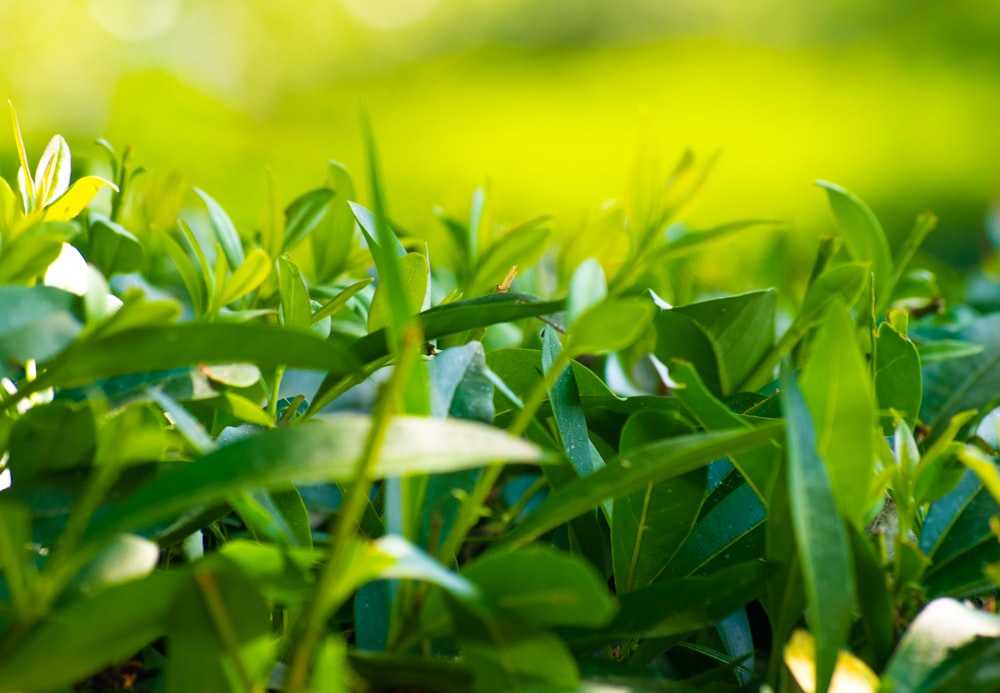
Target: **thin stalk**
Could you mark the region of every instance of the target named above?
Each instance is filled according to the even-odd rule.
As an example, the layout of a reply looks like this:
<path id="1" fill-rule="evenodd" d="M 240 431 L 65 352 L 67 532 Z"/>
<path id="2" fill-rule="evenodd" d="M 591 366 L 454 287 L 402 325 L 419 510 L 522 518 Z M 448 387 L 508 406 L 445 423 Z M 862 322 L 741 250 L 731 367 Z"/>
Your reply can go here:
<path id="1" fill-rule="evenodd" d="M 225 649 L 232 661 L 237 675 L 244 690 L 250 692 L 257 690 L 240 653 L 239 641 L 233 621 L 227 609 L 215 575 L 207 571 L 197 570 L 193 576 L 196 584 L 201 594 L 210 618 Z"/>
<path id="2" fill-rule="evenodd" d="M 313 656 L 321 638 L 328 618 L 335 610 L 342 595 L 341 579 L 345 573 L 344 564 L 354 546 L 353 535 L 364 511 L 372 484 L 372 475 L 392 417 L 399 408 L 399 393 L 418 357 L 417 346 L 422 342 L 419 327 L 411 327 L 402 335 L 403 340 L 398 362 L 375 405 L 372 424 L 363 453 L 357 464 L 352 484 L 339 513 L 331 536 L 330 551 L 322 570 L 312 602 L 304 617 L 305 621 L 285 677 L 285 693 L 297 693 L 305 689 Z"/>
<path id="3" fill-rule="evenodd" d="M 268 414 L 271 421 L 276 421 L 277 417 L 277 406 L 279 398 L 280 387 L 286 367 L 281 364 L 275 368 L 274 376 L 272 380 L 270 398 L 268 404 Z"/>
<path id="4" fill-rule="evenodd" d="M 503 470 L 504 464 L 493 464 L 485 468 L 468 498 L 461 505 L 451 531 L 439 549 L 437 556 L 442 562 L 450 562 L 480 517 L 484 503 Z M 520 437 L 532 422 L 535 414 L 547 397 L 550 389 L 572 360 L 567 350 L 561 350 L 552 365 L 530 394 L 508 431 L 513 437 Z"/>

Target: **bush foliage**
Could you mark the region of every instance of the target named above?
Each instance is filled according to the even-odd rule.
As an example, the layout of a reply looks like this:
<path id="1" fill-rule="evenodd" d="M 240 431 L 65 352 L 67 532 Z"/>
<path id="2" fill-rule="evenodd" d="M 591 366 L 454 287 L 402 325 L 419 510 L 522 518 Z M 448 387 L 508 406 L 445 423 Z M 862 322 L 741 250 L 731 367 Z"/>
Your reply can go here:
<path id="1" fill-rule="evenodd" d="M 804 293 L 786 296 L 767 288 L 733 296 L 698 295 L 684 260 L 767 224 L 754 220 L 696 232 L 680 222 L 712 164 L 687 157 L 662 181 L 640 162 L 631 193 L 557 248 L 545 217 L 507 228 L 493 219 L 488 194 L 476 192 L 468 219 L 441 214 L 452 247 L 439 259 L 389 216 L 370 135 L 369 206 L 359 204 L 349 172 L 331 161 L 324 184 L 287 202 L 272 178 L 257 229 L 238 229 L 209 193 L 137 167 L 105 141 L 112 176 L 72 179 L 69 147 L 57 136 L 33 168 L 14 122 L 22 165 L 16 181 L 0 184 L 0 447 L 8 487 L 0 495 L 0 691 L 122 688 L 175 691 L 575 691 L 798 690 L 905 691 L 996 690 L 999 623 L 991 596 L 1000 577 L 995 405 L 1000 391 L 1000 318 L 960 305 L 944 306 L 933 275 L 910 265 L 936 220 L 922 215 L 899 247 L 892 249 L 875 215 L 860 199 L 836 185 L 821 182 L 839 233 L 821 241 Z"/>

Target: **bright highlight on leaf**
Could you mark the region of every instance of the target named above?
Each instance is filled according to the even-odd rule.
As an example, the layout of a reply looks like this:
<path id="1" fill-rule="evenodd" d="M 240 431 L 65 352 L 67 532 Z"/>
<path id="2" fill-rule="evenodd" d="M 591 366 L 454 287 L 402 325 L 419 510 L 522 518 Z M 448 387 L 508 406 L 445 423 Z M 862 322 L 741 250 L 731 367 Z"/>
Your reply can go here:
<path id="1" fill-rule="evenodd" d="M 849 652 L 841 651 L 838 655 L 833 677 L 828 693 L 877 693 L 880 684 L 878 676 L 861 660 Z M 816 693 L 815 668 L 815 643 L 811 633 L 797 628 L 784 648 L 784 659 L 786 664 L 804 693 Z"/>

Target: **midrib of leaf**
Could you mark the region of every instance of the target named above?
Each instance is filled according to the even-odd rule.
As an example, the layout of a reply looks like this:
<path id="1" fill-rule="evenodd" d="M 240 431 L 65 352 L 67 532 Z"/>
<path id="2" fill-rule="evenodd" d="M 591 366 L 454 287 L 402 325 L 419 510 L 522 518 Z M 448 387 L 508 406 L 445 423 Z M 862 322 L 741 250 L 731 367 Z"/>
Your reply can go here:
<path id="1" fill-rule="evenodd" d="M 646 523 L 653 486 L 652 482 L 646 487 L 635 540 L 630 561 L 629 568 L 626 580 L 626 591 L 632 591 L 634 583 L 634 578 L 641 547 L 644 535 L 647 529 Z"/>
<path id="2" fill-rule="evenodd" d="M 765 517 L 736 536 L 732 540 L 721 547 L 711 555 L 706 557 L 701 563 L 691 569 L 689 575 L 694 575 L 706 565 L 717 558 L 721 553 L 735 545 L 765 523 L 767 517 Z M 659 576 L 667 566 L 658 573 Z"/>
<path id="3" fill-rule="evenodd" d="M 834 431 L 834 427 L 833 423 L 836 416 L 836 408 L 835 404 L 839 393 L 839 382 L 837 378 L 830 378 L 827 380 L 828 386 L 828 395 L 826 398 L 822 429 L 820 431 L 820 437 L 817 441 L 817 452 L 829 466 L 830 462 L 826 457 L 831 443 Z"/>

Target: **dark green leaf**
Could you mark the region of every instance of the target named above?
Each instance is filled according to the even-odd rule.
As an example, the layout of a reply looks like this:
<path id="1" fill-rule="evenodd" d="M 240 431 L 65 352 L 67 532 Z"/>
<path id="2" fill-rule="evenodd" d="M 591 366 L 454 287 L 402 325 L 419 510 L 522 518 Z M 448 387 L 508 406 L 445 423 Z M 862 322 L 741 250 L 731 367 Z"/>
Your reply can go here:
<path id="1" fill-rule="evenodd" d="M 91 597 L 80 597 L 60 607 L 45 620 L 23 637 L 11 651 L 6 652 L 4 666 L 0 668 L 0 689 L 12 691 L 50 691 L 62 689 L 108 666 L 120 663 L 157 638 L 164 634 L 165 621 L 171 610 L 175 591 L 187 577 L 183 572 L 156 572 L 147 577 L 108 588 Z"/>
<path id="2" fill-rule="evenodd" d="M 754 561 L 731 566 L 706 577 L 687 577 L 660 581 L 642 589 L 619 596 L 621 606 L 619 614 L 606 627 L 590 632 L 575 629 L 566 635 L 566 640 L 575 647 L 612 642 L 623 638 L 660 637 L 685 634 L 710 626 L 728 614 L 755 599 L 761 592 L 766 582 L 774 574 L 774 566 L 760 561 Z"/>
<path id="3" fill-rule="evenodd" d="M 973 409 L 985 414 L 1000 397 L 1000 315 L 992 315 L 978 319 L 950 334 L 953 339 L 982 346 L 982 352 L 976 355 L 933 363 L 923 368 L 924 394 L 920 417 L 931 429 L 930 441 L 936 439 L 949 419 L 960 412 Z"/>
<path id="4" fill-rule="evenodd" d="M 588 511 L 602 501 L 645 489 L 649 483 L 658 483 L 699 468 L 718 458 L 767 444 L 780 438 L 782 427 L 778 424 L 768 424 L 756 429 L 681 436 L 642 447 L 608 465 L 557 490 L 510 533 L 500 540 L 501 545 L 512 548 L 523 545 L 564 523 Z"/>
<path id="5" fill-rule="evenodd" d="M 704 384 L 717 396 L 731 394 L 746 378 L 772 347 L 774 342 L 774 314 L 777 296 L 772 289 L 696 303 L 659 312 L 654 322 L 658 334 L 655 354 L 665 364 L 678 357 L 693 363 Z"/>
<path id="6" fill-rule="evenodd" d="M 705 467 L 658 483 L 650 483 L 638 492 L 618 497 L 614 500 L 611 524 L 611 540 L 613 568 L 617 593 L 622 594 L 647 586 L 657 578 L 689 534 L 699 513 L 707 486 L 707 475 Z M 622 454 L 627 456 L 636 448 L 660 438 L 656 434 L 664 429 L 662 413 L 637 413 L 630 417 L 622 431 Z"/>
<path id="7" fill-rule="evenodd" d="M 854 600 L 854 576 L 849 546 L 843 522 L 838 511 L 826 465 L 817 453 L 816 436 L 812 417 L 796 382 L 789 373 L 782 376 L 782 392 L 787 430 L 788 482 L 794 532 L 797 541 L 808 604 L 808 622 L 816 643 L 817 690 L 825 690 L 832 676 L 838 651 L 846 646 Z"/>

